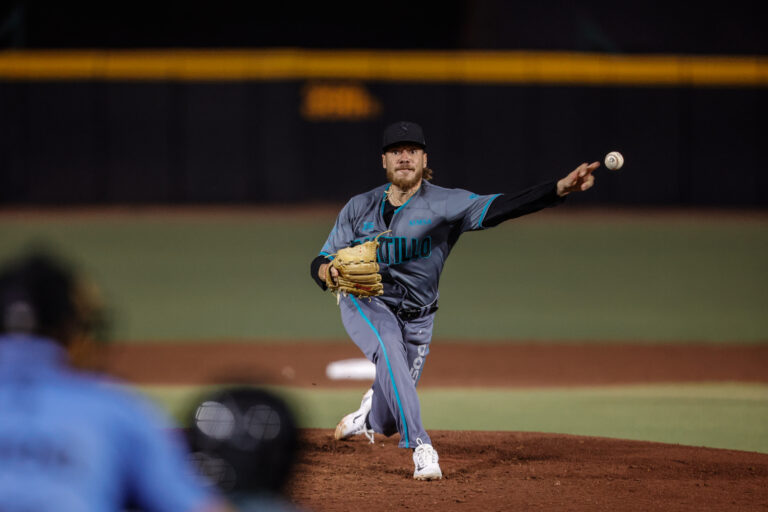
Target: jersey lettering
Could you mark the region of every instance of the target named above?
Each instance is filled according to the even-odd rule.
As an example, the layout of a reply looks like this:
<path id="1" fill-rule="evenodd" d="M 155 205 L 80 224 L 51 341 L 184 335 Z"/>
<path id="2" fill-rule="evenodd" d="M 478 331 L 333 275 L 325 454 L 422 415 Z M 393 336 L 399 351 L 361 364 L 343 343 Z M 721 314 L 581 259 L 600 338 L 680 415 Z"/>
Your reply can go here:
<path id="1" fill-rule="evenodd" d="M 381 236 L 378 240 L 380 244 L 377 255 L 378 261 L 390 265 L 397 265 L 419 259 L 425 259 L 431 257 L 432 236 L 427 236 L 421 239 L 414 238 Z M 358 245 L 372 239 L 372 238 L 357 239 L 353 241 L 352 245 Z"/>
<path id="2" fill-rule="evenodd" d="M 422 258 L 428 258 L 431 254 L 431 235 L 420 240 L 415 238 L 397 237 L 381 237 L 379 240 L 381 244 L 378 255 L 379 261 L 393 265 L 397 265 Z"/>
<path id="3" fill-rule="evenodd" d="M 418 356 L 414 360 L 411 368 L 410 373 L 414 382 L 418 381 L 421 370 L 423 367 L 425 357 L 426 357 L 428 346 L 427 344 L 423 345 L 419 345 L 417 350 Z"/>
<path id="4" fill-rule="evenodd" d="M 63 441 L 59 442 L 47 439 L 37 439 L 33 440 L 6 438 L 0 440 L 0 461 L 3 465 L 12 463 L 34 465 L 41 467 L 69 467 L 74 465 L 74 459 L 68 451 L 70 447 Z"/>

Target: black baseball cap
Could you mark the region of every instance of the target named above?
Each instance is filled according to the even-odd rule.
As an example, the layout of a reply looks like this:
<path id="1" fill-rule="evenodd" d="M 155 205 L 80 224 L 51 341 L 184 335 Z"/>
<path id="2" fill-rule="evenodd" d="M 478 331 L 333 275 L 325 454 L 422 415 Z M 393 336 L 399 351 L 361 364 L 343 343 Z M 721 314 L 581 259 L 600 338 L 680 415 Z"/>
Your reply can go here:
<path id="1" fill-rule="evenodd" d="M 386 127 L 383 133 L 382 144 L 382 150 L 385 151 L 389 147 L 401 143 L 414 143 L 426 149 L 426 143 L 422 128 L 416 123 L 405 121 L 401 121 L 392 124 Z"/>

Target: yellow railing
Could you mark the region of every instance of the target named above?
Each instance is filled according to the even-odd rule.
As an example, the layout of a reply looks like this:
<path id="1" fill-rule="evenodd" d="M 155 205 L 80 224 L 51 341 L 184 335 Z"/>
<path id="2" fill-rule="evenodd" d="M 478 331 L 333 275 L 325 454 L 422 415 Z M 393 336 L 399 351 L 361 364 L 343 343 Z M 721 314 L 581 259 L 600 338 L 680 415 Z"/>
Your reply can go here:
<path id="1" fill-rule="evenodd" d="M 224 50 L 130 50 L 118 51 L 88 50 L 0 51 L 0 80 L 98 80 L 113 81 L 148 80 L 209 81 L 337 79 L 414 83 L 529 84 L 616 86 L 709 86 L 768 87 L 768 57 L 760 56 L 628 55 L 558 52 L 508 51 L 392 51 L 269 49 L 247 50 L 228 49 Z"/>

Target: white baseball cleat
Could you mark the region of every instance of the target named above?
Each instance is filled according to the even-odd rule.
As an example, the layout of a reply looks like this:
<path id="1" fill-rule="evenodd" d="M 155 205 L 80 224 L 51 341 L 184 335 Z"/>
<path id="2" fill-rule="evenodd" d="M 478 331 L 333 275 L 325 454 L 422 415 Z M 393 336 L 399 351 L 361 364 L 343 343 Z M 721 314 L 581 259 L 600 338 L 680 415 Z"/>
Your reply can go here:
<path id="1" fill-rule="evenodd" d="M 366 421 L 370 412 L 372 404 L 373 389 L 369 389 L 364 395 L 358 410 L 343 417 L 336 427 L 334 437 L 338 440 L 346 439 L 354 435 L 363 434 L 368 438 L 372 445 L 374 442 L 374 433 L 372 429 L 367 428 Z"/>
<path id="2" fill-rule="evenodd" d="M 421 439 L 417 439 L 418 445 L 413 454 L 413 459 L 415 467 L 413 478 L 417 480 L 438 480 L 442 478 L 442 473 L 438 461 L 438 454 L 430 444 L 424 444 Z"/>

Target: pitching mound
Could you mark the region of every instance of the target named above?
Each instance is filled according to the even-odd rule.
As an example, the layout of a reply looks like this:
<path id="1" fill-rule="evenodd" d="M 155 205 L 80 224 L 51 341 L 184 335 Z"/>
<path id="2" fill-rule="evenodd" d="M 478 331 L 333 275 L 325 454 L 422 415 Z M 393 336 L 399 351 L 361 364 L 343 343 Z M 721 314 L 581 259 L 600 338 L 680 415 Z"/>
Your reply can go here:
<path id="1" fill-rule="evenodd" d="M 303 430 L 302 454 L 289 493 L 294 502 L 312 511 L 460 510 L 465 511 L 527 510 L 616 511 L 768 510 L 768 455 L 744 452 L 599 438 L 512 432 L 430 431 L 445 478 L 435 482 L 419 482 L 412 479 L 411 451 L 397 448 L 398 437 L 385 438 L 377 435 L 373 446 L 363 436 L 347 441 L 335 441 L 331 430 Z"/>
<path id="2" fill-rule="evenodd" d="M 373 446 L 364 438 L 335 442 L 332 430 L 303 430 L 302 453 L 290 491 L 290 498 L 308 511 L 492 511 L 512 510 L 625 511 L 768 510 L 768 455 L 754 453 L 608 439 L 532 433 L 430 431 L 445 478 L 436 482 L 414 482 L 411 451 L 397 448 L 398 437 L 377 437 Z M 768 345 L 735 345 L 501 344 L 471 345 L 435 343 L 420 387 L 467 386 L 527 387 L 624 384 L 656 382 L 768 382 Z M 270 383 L 301 387 L 365 389 L 370 382 L 331 381 L 324 372 L 330 361 L 361 356 L 352 343 L 304 344 L 276 343 L 251 345 L 230 343 L 155 345 L 124 345 L 113 347 L 108 369 L 132 382 L 162 384 L 211 383 L 217 375 L 258 375 Z"/>

